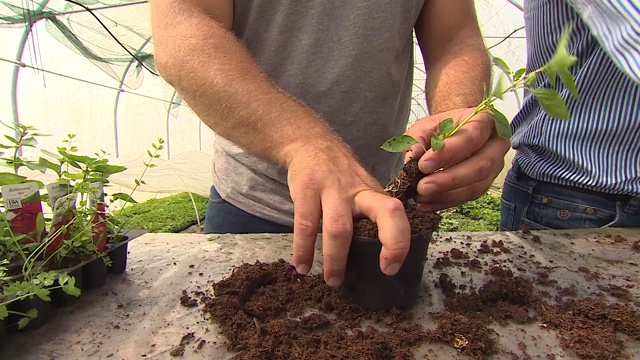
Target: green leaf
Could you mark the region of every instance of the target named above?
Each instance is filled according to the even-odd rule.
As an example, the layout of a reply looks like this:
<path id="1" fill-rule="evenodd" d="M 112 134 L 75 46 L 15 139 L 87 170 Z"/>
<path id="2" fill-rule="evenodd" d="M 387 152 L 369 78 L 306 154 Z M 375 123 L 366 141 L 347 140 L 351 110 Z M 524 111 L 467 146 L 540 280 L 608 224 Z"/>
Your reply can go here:
<path id="1" fill-rule="evenodd" d="M 30 308 L 25 314 L 28 318 L 33 319 L 37 318 L 38 314 L 38 312 L 36 308 Z"/>
<path id="2" fill-rule="evenodd" d="M 549 77 L 549 80 L 552 86 L 555 86 L 556 77 L 559 76 L 562 82 L 575 98 L 579 98 L 579 93 L 576 86 L 574 78 L 569 69 L 578 61 L 578 58 L 570 54 L 568 49 L 571 30 L 571 26 L 565 28 L 558 41 L 555 53 L 545 66 L 545 71 Z"/>
<path id="3" fill-rule="evenodd" d="M 113 199 L 120 200 L 130 203 L 137 203 L 137 201 L 133 199 L 130 195 L 123 193 L 116 193 L 111 195 Z"/>
<path id="4" fill-rule="evenodd" d="M 512 135 L 510 124 L 506 116 L 501 112 L 494 107 L 491 108 L 493 115 L 494 122 L 498 136 L 505 139 L 510 139 Z"/>
<path id="5" fill-rule="evenodd" d="M 537 79 L 537 74 L 536 72 L 532 72 L 528 74 L 525 80 L 526 85 L 527 85 L 530 87 L 535 87 Z"/>
<path id="6" fill-rule="evenodd" d="M 58 284 L 62 286 L 63 285 L 64 285 L 68 282 L 70 277 L 69 276 L 67 273 L 60 273 L 58 277 Z"/>
<path id="7" fill-rule="evenodd" d="M 503 98 L 505 86 L 504 85 L 505 76 L 502 73 L 499 77 L 495 87 L 492 92 L 491 96 L 496 98 L 501 99 Z"/>
<path id="8" fill-rule="evenodd" d="M 67 294 L 72 296 L 79 297 L 81 294 L 81 290 L 75 286 L 71 284 L 67 284 L 62 287 L 63 291 Z"/>
<path id="9" fill-rule="evenodd" d="M 63 172 L 64 177 L 71 180 L 83 180 L 84 178 L 84 174 L 80 173 L 71 173 L 64 171 L 66 172 Z"/>
<path id="10" fill-rule="evenodd" d="M 9 315 L 8 312 L 6 305 L 0 305 L 0 320 L 2 320 L 6 318 Z"/>
<path id="11" fill-rule="evenodd" d="M 549 82 L 552 87 L 555 87 L 556 83 L 557 73 L 551 66 L 547 66 L 542 70 L 544 70 L 548 78 Z"/>
<path id="12" fill-rule="evenodd" d="M 22 329 L 28 325 L 28 323 L 32 320 L 28 317 L 22 317 L 18 322 L 18 329 Z"/>
<path id="13" fill-rule="evenodd" d="M 420 143 L 415 139 L 408 135 L 399 135 L 401 136 L 396 136 L 389 139 L 383 144 L 379 147 L 382 149 L 389 152 L 401 152 L 409 149 L 412 145 Z"/>
<path id="14" fill-rule="evenodd" d="M 22 146 L 29 147 L 33 147 L 37 146 L 38 143 L 36 139 L 32 136 L 26 138 L 24 138 L 18 142 Z"/>
<path id="15" fill-rule="evenodd" d="M 48 289 L 38 288 L 33 290 L 33 293 L 41 299 L 46 302 L 51 301 L 50 297 L 49 296 L 50 292 Z"/>
<path id="16" fill-rule="evenodd" d="M 0 186 L 5 185 L 9 185 L 22 183 L 27 178 L 25 177 L 20 175 L 16 175 L 12 173 L 5 172 L 1 172 L 3 173 L 0 173 Z"/>
<path id="17" fill-rule="evenodd" d="M 523 75 L 525 74 L 526 70 L 525 68 L 521 68 L 517 70 L 514 75 L 514 82 L 517 81 L 522 78 Z"/>
<path id="18" fill-rule="evenodd" d="M 555 118 L 562 119 L 569 119 L 570 117 L 569 111 L 565 102 L 557 91 L 551 89 L 545 88 L 536 88 L 531 90 L 546 113 Z"/>
<path id="19" fill-rule="evenodd" d="M 431 139 L 431 148 L 433 151 L 437 151 L 443 147 L 444 145 L 444 140 L 436 136 L 432 136 Z"/>
<path id="20" fill-rule="evenodd" d="M 44 166 L 46 168 L 58 173 L 59 169 L 59 165 L 52 162 L 42 157 L 40 157 L 38 161 L 40 165 Z"/>
<path id="21" fill-rule="evenodd" d="M 439 133 L 443 135 L 445 138 L 450 136 L 453 131 L 455 128 L 454 122 L 453 118 L 447 118 L 443 120 L 438 124 L 438 129 Z"/>
<path id="22" fill-rule="evenodd" d="M 77 168 L 81 168 L 80 167 L 77 163 L 88 165 L 92 163 L 95 159 L 92 158 L 88 156 L 82 155 L 71 154 L 67 152 L 63 149 L 59 149 L 60 154 L 73 166 Z"/>
<path id="23" fill-rule="evenodd" d="M 9 135 L 4 135 L 5 138 L 15 145 L 19 145 L 18 141 L 12 137 L 8 136 Z"/>
<path id="24" fill-rule="evenodd" d="M 75 286 L 75 278 L 71 276 L 68 280 L 68 283 L 64 284 L 62 287 L 63 290 L 66 294 L 77 297 L 81 295 L 81 290 Z"/>
<path id="25" fill-rule="evenodd" d="M 510 68 L 506 62 L 502 59 L 498 57 L 493 57 L 493 61 L 495 65 L 499 67 L 502 71 L 508 74 L 511 74 L 512 72 Z"/>
<path id="26" fill-rule="evenodd" d="M 26 167 L 31 170 L 38 171 L 42 173 L 45 173 L 47 169 L 48 168 L 44 165 L 39 163 L 28 161 L 26 161 L 22 164 Z"/>
<path id="27" fill-rule="evenodd" d="M 105 174 L 111 175 L 112 174 L 119 173 L 124 171 L 128 169 L 124 166 L 114 165 L 100 164 L 102 165 L 96 165 L 95 167 L 95 171 Z"/>
<path id="28" fill-rule="evenodd" d="M 41 151 L 42 153 L 55 159 L 59 159 L 60 157 L 59 155 L 44 149 L 41 149 Z"/>
<path id="29" fill-rule="evenodd" d="M 565 69 L 559 69 L 558 74 L 562 82 L 565 86 L 576 99 L 580 99 L 580 96 L 574 79 L 572 74 L 571 74 L 569 70 Z"/>
<path id="30" fill-rule="evenodd" d="M 45 225 L 45 221 L 44 216 L 42 212 L 38 212 L 36 216 L 36 223 L 37 239 L 41 239 L 44 231 Z"/>

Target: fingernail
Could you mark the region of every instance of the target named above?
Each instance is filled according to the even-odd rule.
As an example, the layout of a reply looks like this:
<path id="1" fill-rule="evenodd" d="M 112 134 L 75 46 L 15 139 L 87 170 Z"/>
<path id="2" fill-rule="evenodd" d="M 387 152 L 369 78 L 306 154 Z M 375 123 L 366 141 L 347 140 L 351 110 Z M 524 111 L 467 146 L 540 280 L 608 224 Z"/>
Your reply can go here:
<path id="1" fill-rule="evenodd" d="M 298 264 L 297 266 L 296 264 L 296 269 L 299 274 L 306 275 L 309 271 L 310 269 L 308 265 L 304 264 Z"/>
<path id="2" fill-rule="evenodd" d="M 421 172 L 428 175 L 436 171 L 437 170 L 435 162 L 431 161 L 423 161 L 420 167 Z"/>
<path id="3" fill-rule="evenodd" d="M 401 264 L 395 263 L 387 266 L 385 270 L 383 271 L 386 275 L 391 276 L 395 275 L 399 270 L 400 269 L 400 265 Z"/>
<path id="4" fill-rule="evenodd" d="M 327 283 L 330 287 L 337 287 L 342 283 L 341 279 L 337 278 L 338 277 L 333 277 L 328 280 Z"/>
<path id="5" fill-rule="evenodd" d="M 436 185 L 432 184 L 426 184 L 422 186 L 422 190 L 419 194 L 425 197 L 428 197 L 436 194 L 438 190 Z"/>

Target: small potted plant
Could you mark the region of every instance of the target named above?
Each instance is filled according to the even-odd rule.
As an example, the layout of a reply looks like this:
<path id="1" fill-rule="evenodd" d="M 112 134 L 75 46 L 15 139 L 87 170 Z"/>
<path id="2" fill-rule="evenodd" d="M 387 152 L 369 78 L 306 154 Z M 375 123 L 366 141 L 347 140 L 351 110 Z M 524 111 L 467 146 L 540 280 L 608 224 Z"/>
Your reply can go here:
<path id="1" fill-rule="evenodd" d="M 417 301 L 432 232 L 437 230 L 440 219 L 439 215 L 432 213 L 421 213 L 416 210 L 417 185 L 421 178 L 429 174 L 422 174 L 418 167 L 418 158 L 408 160 L 401 170 L 385 188 L 385 193 L 402 201 L 404 205 L 411 228 L 411 240 L 409 252 L 398 273 L 393 276 L 387 276 L 380 270 L 379 256 L 382 245 L 378 237 L 376 224 L 367 219 L 355 219 L 354 224 L 354 234 L 349 251 L 344 281 L 340 287 L 340 292 L 353 302 L 365 308 L 375 310 L 387 310 L 394 308 L 406 310 L 414 306 Z M 430 140 L 430 148 L 434 151 L 440 150 L 445 144 L 445 139 L 453 135 L 476 115 L 485 112 L 492 115 L 497 133 L 501 138 L 510 139 L 511 135 L 510 125 L 505 115 L 495 108 L 494 102 L 508 93 L 524 88 L 535 96 L 545 111 L 552 116 L 559 119 L 570 119 L 567 105 L 558 92 L 552 89 L 536 87 L 537 79 L 541 73 L 545 73 L 550 83 L 554 87 L 557 76 L 569 91 L 578 99 L 579 94 L 569 69 L 578 59 L 568 53 L 569 29 L 567 29 L 559 40 L 555 54 L 545 66 L 529 73 L 524 68 L 513 72 L 502 59 L 493 57 L 493 62 L 503 72 L 491 94 L 486 93 L 483 100 L 472 113 L 456 125 L 452 118 L 448 118 L 439 123 Z M 426 153 L 427 148 L 409 135 L 399 135 L 388 140 L 380 148 L 390 152 L 402 152 L 419 143 Z M 505 77 L 511 83 L 506 87 L 502 86 Z"/>

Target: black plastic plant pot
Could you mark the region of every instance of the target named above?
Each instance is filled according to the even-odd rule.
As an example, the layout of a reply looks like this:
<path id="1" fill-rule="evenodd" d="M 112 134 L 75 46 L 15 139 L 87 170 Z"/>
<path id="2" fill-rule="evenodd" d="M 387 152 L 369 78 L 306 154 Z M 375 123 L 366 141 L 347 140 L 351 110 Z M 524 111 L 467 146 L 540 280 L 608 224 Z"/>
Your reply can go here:
<path id="1" fill-rule="evenodd" d="M 108 267 L 108 272 L 111 274 L 121 274 L 125 272 L 127 267 L 128 247 L 128 241 L 118 245 L 109 251 L 108 255 L 112 263 L 110 267 Z"/>
<path id="2" fill-rule="evenodd" d="M 98 257 L 93 260 L 87 263 L 82 266 L 82 290 L 93 290 L 101 287 L 106 284 L 107 278 L 107 267 L 105 263 L 102 258 Z"/>
<path id="3" fill-rule="evenodd" d="M 37 316 L 29 321 L 26 326 L 17 330 L 24 331 L 38 329 L 47 323 L 50 317 L 51 309 L 50 303 L 43 300 L 36 296 L 32 298 L 27 298 L 16 301 L 8 305 L 8 310 L 19 313 L 26 313 L 32 309 L 37 309 Z M 23 316 L 11 313 L 7 320 L 8 323 L 16 330 L 18 326 L 18 321 L 25 316 Z"/>
<path id="4" fill-rule="evenodd" d="M 408 310 L 416 304 L 421 286 L 424 267 L 426 262 L 428 247 L 432 234 L 431 230 L 425 234 L 416 234 L 411 237 L 410 250 L 402 266 L 396 275 L 390 276 L 385 275 L 380 269 L 379 257 L 382 246 L 378 238 L 353 237 L 350 247 L 344 281 L 339 288 L 342 295 L 352 302 L 364 308 L 376 311 L 393 309 Z"/>
<path id="5" fill-rule="evenodd" d="M 59 308 L 72 306 L 78 302 L 79 298 L 75 296 L 67 294 L 62 288 L 57 288 L 50 291 L 51 305 L 54 307 Z M 82 287 L 83 275 L 82 267 L 78 267 L 67 273 L 75 278 L 75 283 L 76 287 Z M 58 282 L 56 281 L 53 286 L 55 287 L 58 286 Z"/>
<path id="6" fill-rule="evenodd" d="M 8 342 L 8 338 L 7 325 L 6 321 L 4 319 L 0 320 L 0 352 L 4 351 L 5 344 L 9 343 Z"/>

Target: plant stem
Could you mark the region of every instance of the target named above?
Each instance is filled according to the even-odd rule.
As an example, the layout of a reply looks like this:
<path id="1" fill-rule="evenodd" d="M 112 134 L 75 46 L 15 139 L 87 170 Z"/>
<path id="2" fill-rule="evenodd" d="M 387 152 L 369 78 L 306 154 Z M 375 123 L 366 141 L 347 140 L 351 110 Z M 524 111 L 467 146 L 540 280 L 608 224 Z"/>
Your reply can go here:
<path id="1" fill-rule="evenodd" d="M 456 126 L 449 136 L 451 136 L 454 134 L 467 123 L 475 116 L 480 113 L 484 111 L 489 110 L 495 101 L 499 98 L 510 92 L 515 91 L 520 88 L 524 88 L 527 76 L 531 74 L 531 72 L 520 77 L 517 81 L 513 82 L 497 96 L 495 95 L 491 95 L 486 98 L 477 106 L 475 110 Z M 538 73 L 544 70 L 544 67 L 533 72 L 534 73 Z"/>

